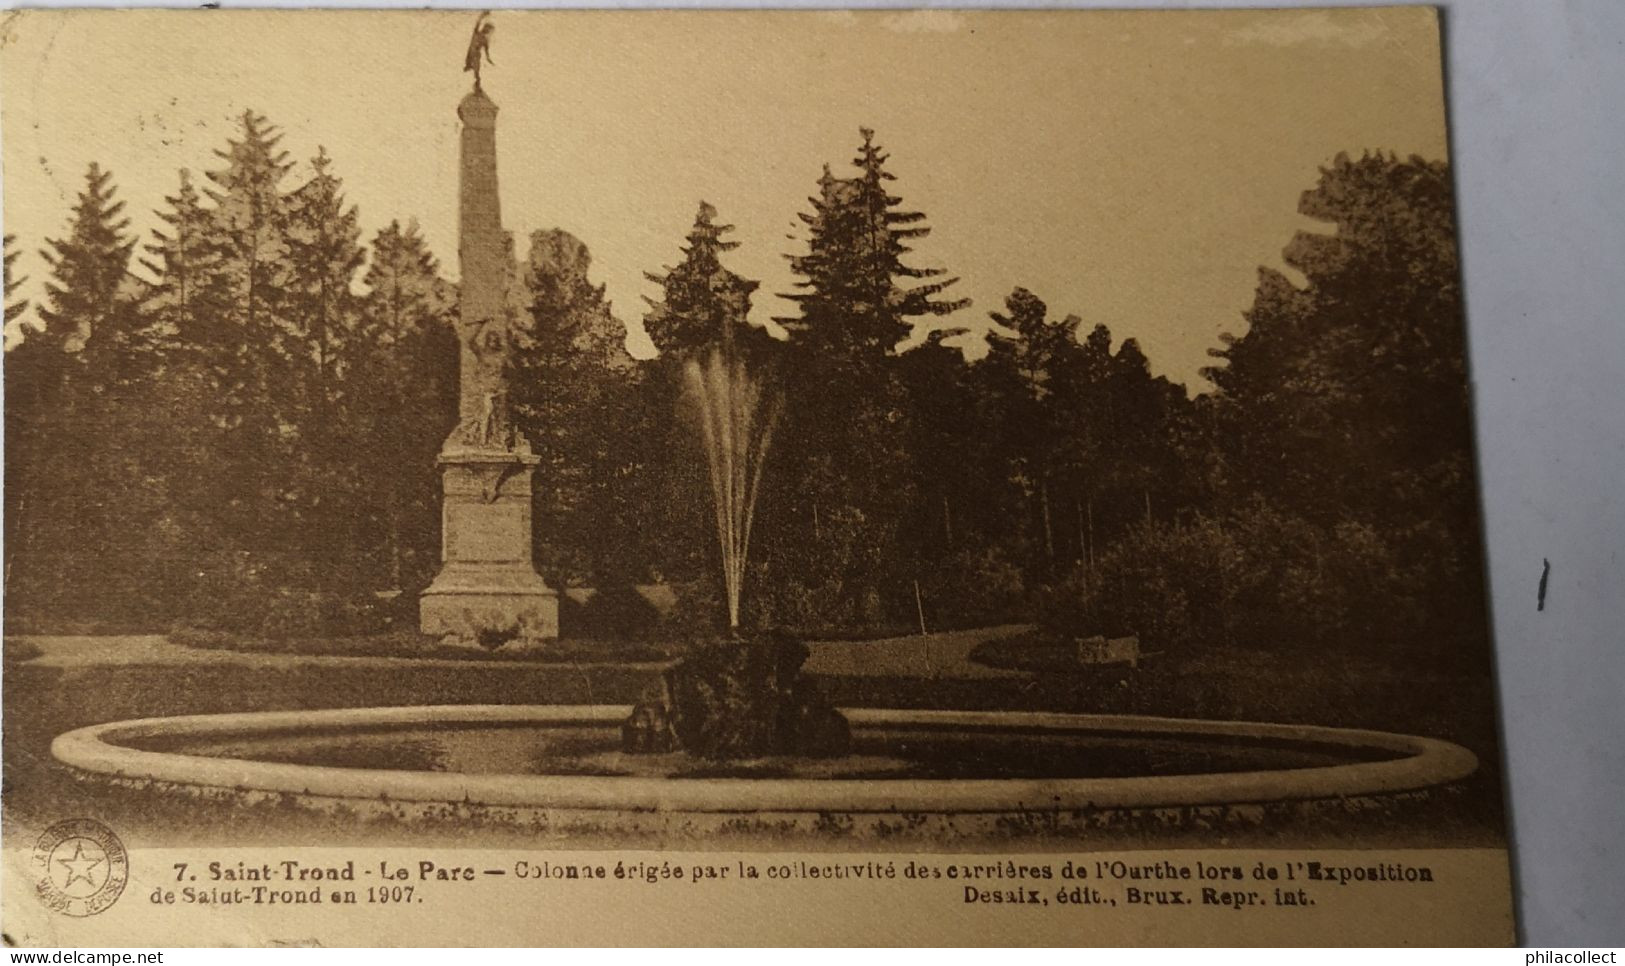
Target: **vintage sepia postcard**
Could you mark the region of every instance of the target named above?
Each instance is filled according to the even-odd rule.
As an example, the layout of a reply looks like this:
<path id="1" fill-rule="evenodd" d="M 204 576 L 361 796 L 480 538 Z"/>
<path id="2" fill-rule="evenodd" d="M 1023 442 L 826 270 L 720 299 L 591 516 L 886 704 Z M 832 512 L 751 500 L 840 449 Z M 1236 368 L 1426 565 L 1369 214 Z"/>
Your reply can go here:
<path id="1" fill-rule="evenodd" d="M 9 11 L 0 22 L 5 256 L 3 933 L 10 945 L 1089 944 L 1498 944 L 1513 940 L 1510 887 L 1438 19 L 1428 8 L 1229 12 L 595 12 Z"/>

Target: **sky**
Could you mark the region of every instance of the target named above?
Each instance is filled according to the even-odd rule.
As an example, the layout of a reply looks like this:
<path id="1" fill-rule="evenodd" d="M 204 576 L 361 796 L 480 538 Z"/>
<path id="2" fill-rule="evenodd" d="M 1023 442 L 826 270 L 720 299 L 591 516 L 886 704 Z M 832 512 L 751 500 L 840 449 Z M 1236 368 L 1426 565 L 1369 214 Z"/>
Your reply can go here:
<path id="1" fill-rule="evenodd" d="M 1295 213 L 1298 198 L 1335 154 L 1379 150 L 1442 160 L 1447 154 L 1438 29 L 1426 8 L 1330 11 L 975 12 L 942 10 L 850 12 L 499 12 L 484 88 L 498 104 L 499 173 L 504 222 L 526 252 L 531 231 L 561 227 L 585 241 L 636 355 L 651 351 L 639 321 L 656 288 L 643 274 L 674 264 L 701 199 L 715 205 L 741 245 L 725 264 L 761 284 L 753 319 L 792 313 L 787 253 L 805 250 L 800 220 L 824 163 L 847 175 L 864 126 L 876 129 L 906 208 L 925 212 L 933 234 L 917 242 L 912 265 L 947 268 L 972 306 L 942 321 L 979 331 L 1017 285 L 1045 299 L 1056 318 L 1072 313 L 1139 341 L 1155 372 L 1196 389 L 1222 332 L 1243 333 L 1260 265 L 1281 268 L 1280 252 L 1296 231 L 1325 228 Z M 268 116 L 299 163 L 287 185 L 301 181 L 320 145 L 330 154 L 368 237 L 392 220 L 416 219 L 449 277 L 456 277 L 457 102 L 470 86 L 461 64 L 474 16 L 468 12 L 130 11 L 10 11 L 0 23 L 0 153 L 4 231 L 19 236 L 32 299 L 48 272 L 36 253 L 45 238 L 60 237 L 89 162 L 111 170 L 136 232 L 147 235 L 182 169 L 211 170 L 245 107 Z"/>

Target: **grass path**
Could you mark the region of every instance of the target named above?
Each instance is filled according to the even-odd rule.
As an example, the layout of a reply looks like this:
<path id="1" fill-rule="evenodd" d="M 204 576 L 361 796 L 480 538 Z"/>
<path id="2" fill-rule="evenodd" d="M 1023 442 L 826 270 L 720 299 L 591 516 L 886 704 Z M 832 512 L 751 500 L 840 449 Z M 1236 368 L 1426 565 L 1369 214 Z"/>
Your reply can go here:
<path id="1" fill-rule="evenodd" d="M 966 680 L 996 678 L 1024 678 L 1030 676 L 1027 672 L 994 668 L 971 662 L 969 653 L 982 642 L 1010 637 L 1028 631 L 1032 625 L 1014 624 L 866 641 L 812 642 L 809 646 L 813 654 L 804 667 L 808 672 L 821 675 L 848 677 L 884 677 L 915 680 Z"/>

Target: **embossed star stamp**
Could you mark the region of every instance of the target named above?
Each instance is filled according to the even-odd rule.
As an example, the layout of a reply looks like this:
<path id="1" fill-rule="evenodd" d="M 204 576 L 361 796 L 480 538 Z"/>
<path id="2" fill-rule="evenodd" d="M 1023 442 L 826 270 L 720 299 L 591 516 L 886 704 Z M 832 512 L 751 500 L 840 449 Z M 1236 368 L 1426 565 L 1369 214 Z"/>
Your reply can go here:
<path id="1" fill-rule="evenodd" d="M 81 818 L 60 822 L 48 828 L 41 836 L 34 850 L 32 862 L 36 875 L 36 892 L 41 902 L 54 912 L 75 917 L 86 917 L 102 912 L 113 904 L 123 892 L 128 876 L 127 853 L 121 841 L 108 827 L 92 819 Z"/>

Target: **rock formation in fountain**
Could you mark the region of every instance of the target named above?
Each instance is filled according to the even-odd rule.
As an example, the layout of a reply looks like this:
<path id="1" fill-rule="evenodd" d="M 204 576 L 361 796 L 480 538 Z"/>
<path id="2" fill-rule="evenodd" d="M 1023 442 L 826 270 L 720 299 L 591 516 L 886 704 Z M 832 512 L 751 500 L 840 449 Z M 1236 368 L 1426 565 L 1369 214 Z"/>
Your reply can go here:
<path id="1" fill-rule="evenodd" d="M 635 753 L 659 753 L 679 750 L 706 759 L 739 759 L 778 756 L 831 757 L 850 751 L 850 730 L 843 716 L 823 700 L 815 685 L 800 672 L 809 652 L 805 645 L 784 634 L 772 634 L 748 641 L 733 639 L 711 644 L 690 653 L 665 672 L 658 695 L 638 705 L 623 726 L 623 750 Z"/>

